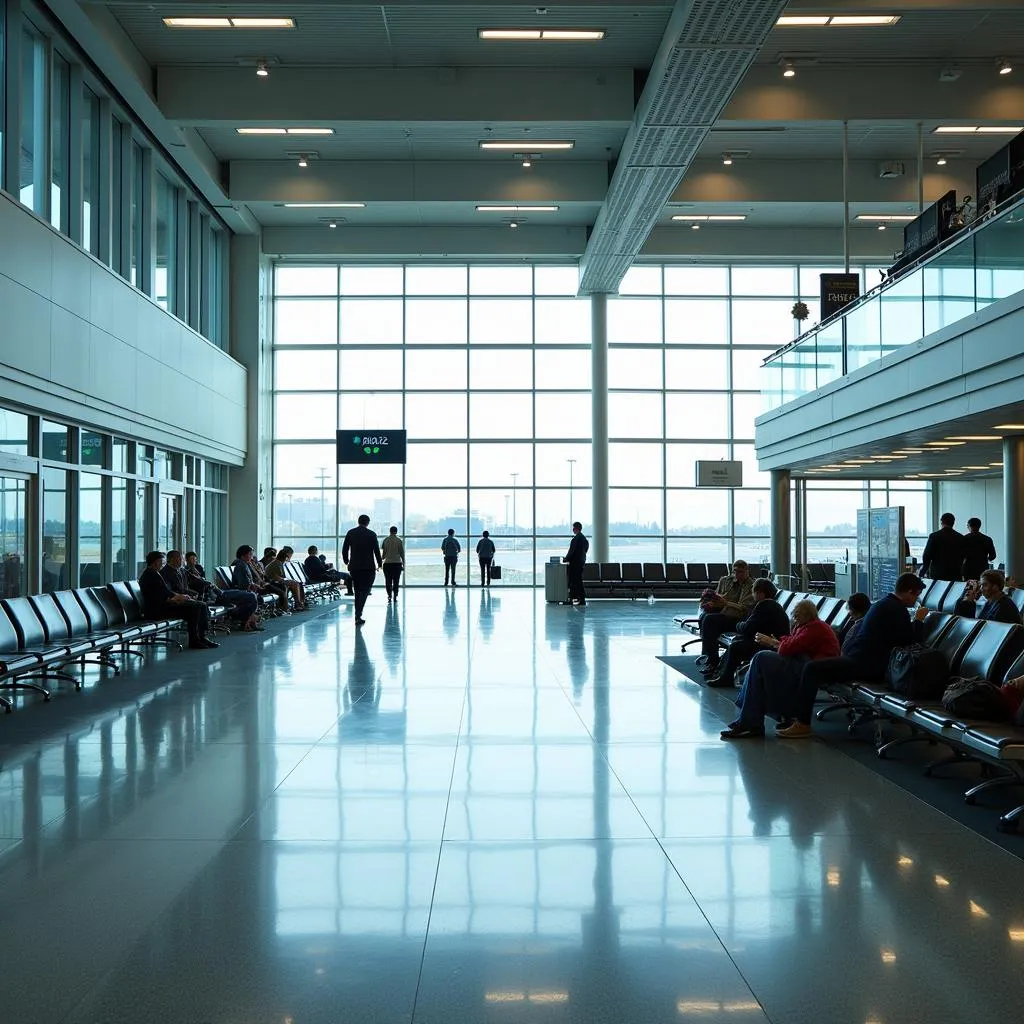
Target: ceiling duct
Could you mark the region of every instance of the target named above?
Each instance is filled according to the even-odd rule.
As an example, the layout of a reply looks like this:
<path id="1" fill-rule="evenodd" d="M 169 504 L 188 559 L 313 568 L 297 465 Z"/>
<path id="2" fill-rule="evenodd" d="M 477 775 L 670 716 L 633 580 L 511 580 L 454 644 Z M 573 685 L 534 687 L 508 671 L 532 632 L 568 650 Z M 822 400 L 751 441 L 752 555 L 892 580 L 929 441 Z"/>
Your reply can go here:
<path id="1" fill-rule="evenodd" d="M 734 92 L 785 6 L 788 0 L 677 0 L 617 163 L 616 169 L 581 263 L 581 294 L 613 293 L 649 235 L 704 140 Z"/>

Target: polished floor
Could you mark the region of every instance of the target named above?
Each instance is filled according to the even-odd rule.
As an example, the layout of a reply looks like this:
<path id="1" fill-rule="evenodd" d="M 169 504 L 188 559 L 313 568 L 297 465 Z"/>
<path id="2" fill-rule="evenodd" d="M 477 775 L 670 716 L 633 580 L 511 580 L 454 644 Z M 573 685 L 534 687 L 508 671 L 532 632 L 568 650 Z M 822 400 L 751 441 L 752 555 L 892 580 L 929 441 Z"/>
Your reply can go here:
<path id="1" fill-rule="evenodd" d="M 159 654 L 113 678 L 0 718 L 0 922 L 5 980 L 0 1019 L 6 1024 L 654 1024 L 667 1021 L 888 1024 L 1018 1021 L 1024 1001 L 1024 862 L 819 741 L 759 741 L 727 746 L 717 736 L 731 709 L 727 696 L 698 687 L 654 658 L 678 650 L 672 604 L 591 603 L 585 610 L 546 606 L 539 594 L 493 591 L 407 591 L 393 608 L 375 593 L 358 632 L 348 604 L 275 623 L 265 635 L 228 638 L 218 651 Z"/>

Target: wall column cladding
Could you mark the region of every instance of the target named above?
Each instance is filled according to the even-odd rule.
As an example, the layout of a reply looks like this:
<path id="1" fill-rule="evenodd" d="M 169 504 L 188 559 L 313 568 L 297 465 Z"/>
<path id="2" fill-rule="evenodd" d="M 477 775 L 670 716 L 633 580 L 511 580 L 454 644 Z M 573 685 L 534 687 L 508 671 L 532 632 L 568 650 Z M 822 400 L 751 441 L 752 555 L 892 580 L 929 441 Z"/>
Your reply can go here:
<path id="1" fill-rule="evenodd" d="M 1004 438 L 1003 447 L 1004 476 L 1003 483 L 1004 509 L 1004 526 L 1006 533 L 1006 540 L 1004 557 L 1007 575 L 1018 578 L 1024 569 L 1024 515 L 1022 511 L 1022 499 L 1024 495 L 1024 437 L 1018 435 Z"/>
<path id="2" fill-rule="evenodd" d="M 6 400 L 47 415 L 237 465 L 245 459 L 246 373 L 244 367 L 156 304 L 15 201 L 0 194 L 0 385 Z"/>

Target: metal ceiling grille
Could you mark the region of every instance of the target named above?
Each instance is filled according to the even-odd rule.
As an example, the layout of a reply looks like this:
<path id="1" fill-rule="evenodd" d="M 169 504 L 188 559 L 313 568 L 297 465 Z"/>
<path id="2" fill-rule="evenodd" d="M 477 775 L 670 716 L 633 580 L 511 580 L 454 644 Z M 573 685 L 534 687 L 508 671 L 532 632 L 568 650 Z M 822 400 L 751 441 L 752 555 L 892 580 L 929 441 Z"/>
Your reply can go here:
<path id="1" fill-rule="evenodd" d="M 603 207 L 591 235 L 582 264 L 581 293 L 615 292 L 707 135 L 746 72 L 786 4 L 786 0 L 678 0 L 669 27 L 625 143 Z"/>

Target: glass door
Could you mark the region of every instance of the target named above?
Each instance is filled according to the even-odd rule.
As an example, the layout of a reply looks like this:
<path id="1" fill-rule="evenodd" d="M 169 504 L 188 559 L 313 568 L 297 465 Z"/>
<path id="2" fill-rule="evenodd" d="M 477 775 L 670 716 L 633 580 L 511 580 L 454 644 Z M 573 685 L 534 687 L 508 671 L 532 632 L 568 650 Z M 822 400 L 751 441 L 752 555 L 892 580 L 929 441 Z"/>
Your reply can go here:
<path id="1" fill-rule="evenodd" d="M 28 478 L 0 474 L 0 556 L 2 560 L 2 574 L 0 578 L 0 594 L 4 598 L 24 596 L 28 593 L 27 580 L 26 552 L 28 534 L 26 516 Z"/>
<path id="2" fill-rule="evenodd" d="M 160 493 L 159 514 L 158 547 L 165 552 L 176 549 L 181 550 L 182 546 L 182 518 L 181 514 L 182 496 Z"/>

